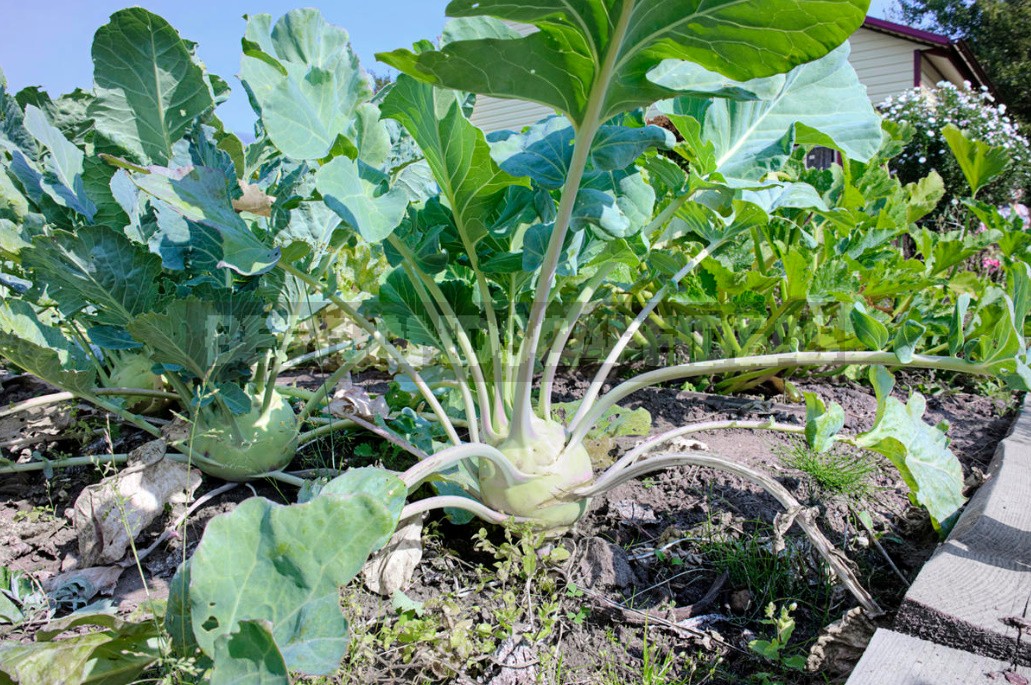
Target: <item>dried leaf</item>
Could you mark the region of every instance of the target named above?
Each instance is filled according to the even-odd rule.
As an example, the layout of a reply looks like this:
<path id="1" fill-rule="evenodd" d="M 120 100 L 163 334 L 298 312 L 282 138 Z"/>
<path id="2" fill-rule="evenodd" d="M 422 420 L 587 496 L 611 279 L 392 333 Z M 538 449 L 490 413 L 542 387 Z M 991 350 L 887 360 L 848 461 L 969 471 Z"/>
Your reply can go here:
<path id="1" fill-rule="evenodd" d="M 122 559 L 132 540 L 162 513 L 166 504 L 177 498 L 189 497 L 200 484 L 200 473 L 165 457 L 166 442 L 159 439 L 142 445 L 130 454 L 128 467 L 120 472 L 84 489 L 76 501 L 74 508 L 74 522 L 78 535 L 80 562 L 84 567 L 114 563 Z"/>
<path id="2" fill-rule="evenodd" d="M 84 606 L 97 594 L 112 595 L 124 568 L 117 565 L 111 566 L 97 566 L 75 570 L 60 574 L 50 579 L 44 584 L 44 588 L 57 603 L 76 608 Z"/>
<path id="3" fill-rule="evenodd" d="M 390 596 L 406 587 L 410 582 L 416 568 L 421 560 L 423 552 L 421 541 L 422 527 L 424 515 L 419 515 L 401 522 L 397 530 L 386 545 L 372 556 L 361 570 L 367 589 L 383 596 Z"/>
<path id="4" fill-rule="evenodd" d="M 687 451 L 709 451 L 709 447 L 706 443 L 696 440 L 683 437 L 678 437 L 670 441 L 670 446 L 676 450 Z"/>
<path id="5" fill-rule="evenodd" d="M 235 211 L 240 212 L 246 212 L 265 217 L 271 217 L 271 209 L 276 200 L 275 197 L 267 195 L 259 186 L 241 181 L 238 183 L 243 194 L 239 198 L 232 200 L 232 206 Z"/>
<path id="6" fill-rule="evenodd" d="M 876 628 L 859 606 L 850 610 L 839 620 L 824 628 L 816 642 L 811 649 L 807 661 L 807 669 L 811 672 L 819 672 L 832 676 L 850 673 L 862 655 L 873 635 Z"/>
<path id="7" fill-rule="evenodd" d="M 385 417 L 389 416 L 389 408 L 384 397 L 372 398 L 364 388 L 354 385 L 349 375 L 339 382 L 328 407 L 330 414 L 342 418 L 356 415 L 365 418 Z"/>

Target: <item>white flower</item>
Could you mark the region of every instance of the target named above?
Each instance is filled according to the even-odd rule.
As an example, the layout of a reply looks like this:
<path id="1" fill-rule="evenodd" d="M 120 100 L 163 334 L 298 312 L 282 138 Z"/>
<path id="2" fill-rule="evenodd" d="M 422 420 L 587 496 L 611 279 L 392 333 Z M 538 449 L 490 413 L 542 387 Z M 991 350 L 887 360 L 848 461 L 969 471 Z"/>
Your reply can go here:
<path id="1" fill-rule="evenodd" d="M 927 159 L 926 157 L 922 156 L 921 156 L 918 161 L 921 165 L 922 164 L 926 163 Z"/>

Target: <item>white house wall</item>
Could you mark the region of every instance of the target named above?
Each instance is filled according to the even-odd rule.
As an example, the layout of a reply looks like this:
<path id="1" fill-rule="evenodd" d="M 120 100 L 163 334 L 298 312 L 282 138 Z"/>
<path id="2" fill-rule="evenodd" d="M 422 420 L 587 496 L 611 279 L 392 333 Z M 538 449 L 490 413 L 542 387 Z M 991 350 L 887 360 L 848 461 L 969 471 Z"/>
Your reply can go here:
<path id="1" fill-rule="evenodd" d="M 908 40 L 877 32 L 861 27 L 849 40 L 852 50 L 850 60 L 858 75 L 861 82 L 867 87 L 868 95 L 873 103 L 878 104 L 890 96 L 896 95 L 914 86 L 914 50 L 926 47 Z"/>

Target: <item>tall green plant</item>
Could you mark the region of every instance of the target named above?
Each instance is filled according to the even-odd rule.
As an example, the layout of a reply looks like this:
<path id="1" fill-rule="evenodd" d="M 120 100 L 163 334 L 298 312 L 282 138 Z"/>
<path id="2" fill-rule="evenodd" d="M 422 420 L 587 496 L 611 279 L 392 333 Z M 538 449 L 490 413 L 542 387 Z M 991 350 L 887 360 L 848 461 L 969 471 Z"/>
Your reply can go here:
<path id="1" fill-rule="evenodd" d="M 1028 377 L 1023 326 L 1028 310 L 1028 272 L 1013 269 L 1009 288 L 970 326 L 959 314 L 947 357 L 919 354 L 913 334 L 867 324 L 866 350 L 790 352 L 677 365 L 634 376 L 603 393 L 609 376 L 646 318 L 708 258 L 769 223 L 776 204 L 811 207 L 818 194 L 803 182 L 783 182 L 778 175 L 796 145 L 833 147 L 862 163 L 881 147 L 881 128 L 840 46 L 864 18 L 866 3 L 798 0 L 580 0 L 519 5 L 493 0 L 454 0 L 440 48 L 424 43 L 380 57 L 406 74 L 373 102 L 346 47 L 346 35 L 310 10 L 249 18 L 244 47 L 243 81 L 260 116 L 259 139 L 245 149 L 205 114 L 212 135 L 190 138 L 196 155 L 174 140 L 169 159 L 141 160 L 130 147 L 89 149 L 106 154 L 116 208 L 77 182 L 78 155 L 46 155 L 22 125 L 23 112 L 5 106 L 5 137 L 21 141 L 5 160 L 5 171 L 25 192 L 14 236 L 27 244 L 51 230 L 23 209 L 29 202 L 89 224 L 90 202 L 128 217 L 115 222 L 144 268 L 187 272 L 158 290 L 160 308 L 129 311 L 144 299 L 106 298 L 74 311 L 101 317 L 114 338 L 146 346 L 202 409 L 205 389 L 231 411 L 249 373 L 265 381 L 261 412 L 273 408 L 283 341 L 314 308 L 332 309 L 349 318 L 399 365 L 402 387 L 429 408 L 429 420 L 409 408 L 399 416 L 369 416 L 357 408 L 317 417 L 329 423 L 297 436 L 300 441 L 357 424 L 390 440 L 419 461 L 405 473 L 348 471 L 306 504 L 283 508 L 258 500 L 215 522 L 195 560 L 180 572 L 168 625 L 182 650 L 201 649 L 225 680 L 252 672 L 282 683 L 286 669 L 328 673 L 347 647 L 334 591 L 404 518 L 434 508 L 499 522 L 515 517 L 554 533 L 574 526 L 591 498 L 626 480 L 660 469 L 690 464 L 727 470 L 765 489 L 780 502 L 864 608 L 876 613 L 876 604 L 788 490 L 767 475 L 714 455 L 651 453 L 685 432 L 734 427 L 793 430 L 768 423 L 720 422 L 681 427 L 648 440 L 597 475 L 583 441 L 632 392 L 654 384 L 714 374 L 840 365 L 913 366 L 1001 376 L 1023 388 Z M 575 408 L 559 421 L 551 400 L 556 367 L 572 329 L 602 289 L 645 267 L 667 276 L 618 339 Z M 871 433 L 854 438 L 890 456 L 944 529 L 955 515 L 960 485 L 941 430 L 914 428 L 923 405 L 915 398 L 900 412 L 887 400 Z M 52 329 L 38 319 L 39 299 L 13 312 L 2 341 L 7 358 L 105 406 L 87 372 L 73 362 L 87 345 L 45 348 Z M 374 298 L 356 306 L 340 295 L 332 267 L 346 234 L 383 246 L 392 267 Z M 526 131 L 486 136 L 467 120 L 470 93 L 539 101 L 559 113 Z M 210 288 L 229 301 L 259 302 L 265 318 L 203 316 L 208 335 L 199 341 L 171 326 L 189 318 L 196 288 Z M 642 110 L 659 100 L 683 133 L 688 169 L 653 154 L 675 143 L 666 132 L 644 123 Z M 650 240 L 675 219 L 690 220 L 701 242 L 688 258 Z M 392 341 L 399 337 L 439 350 L 446 370 L 416 370 Z M 262 188 L 270 206 L 255 218 L 239 213 L 241 184 Z M 839 436 L 816 402 L 810 417 L 823 447 Z M 13 254 L 30 286 L 43 284 L 35 270 L 49 261 Z M 328 385 L 305 399 L 302 418 L 313 417 L 327 404 Z M 402 507 L 406 495 L 427 481 L 440 494 Z M 233 373 L 228 386 L 193 380 L 210 368 Z M 533 24 L 537 31 L 522 38 L 498 19 Z M 87 230 L 62 239 L 82 250 Z M 39 164 L 58 165 L 51 173 L 23 171 Z M 221 82 L 207 78 L 213 98 L 220 97 Z"/>

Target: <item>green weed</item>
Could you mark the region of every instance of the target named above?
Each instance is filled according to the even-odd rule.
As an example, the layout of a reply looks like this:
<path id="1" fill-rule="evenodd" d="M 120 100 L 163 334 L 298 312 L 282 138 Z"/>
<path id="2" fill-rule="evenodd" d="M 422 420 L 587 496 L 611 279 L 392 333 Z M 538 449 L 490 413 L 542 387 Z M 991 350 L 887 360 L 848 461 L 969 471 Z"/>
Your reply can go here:
<path id="1" fill-rule="evenodd" d="M 877 471 L 877 464 L 864 452 L 837 447 L 823 453 L 816 451 L 801 441 L 795 443 L 779 455 L 782 462 L 787 466 L 805 472 L 821 495 L 842 497 L 855 501 L 866 499 L 872 492 L 871 476 Z"/>

